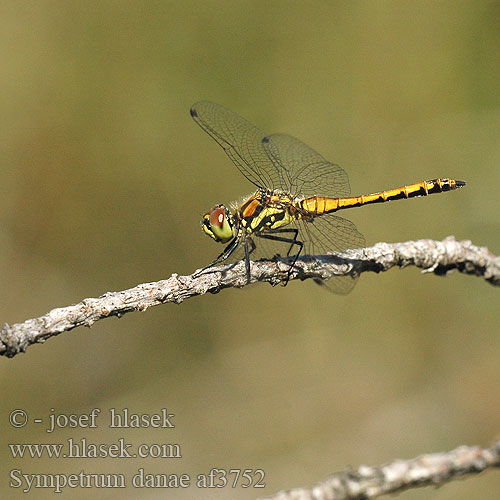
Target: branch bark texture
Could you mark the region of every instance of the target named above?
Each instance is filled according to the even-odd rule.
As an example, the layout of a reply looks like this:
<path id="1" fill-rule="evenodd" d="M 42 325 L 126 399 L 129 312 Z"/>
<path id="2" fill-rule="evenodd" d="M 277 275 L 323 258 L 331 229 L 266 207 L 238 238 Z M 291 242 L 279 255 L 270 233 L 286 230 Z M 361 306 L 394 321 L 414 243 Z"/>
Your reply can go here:
<path id="1" fill-rule="evenodd" d="M 124 291 L 109 292 L 97 298 L 87 298 L 77 304 L 52 310 L 43 316 L 12 325 L 4 324 L 0 331 L 0 355 L 11 357 L 25 351 L 30 345 L 43 342 L 48 338 L 81 326 L 91 327 L 96 321 L 112 316 L 119 317 L 128 312 L 145 310 L 152 306 L 171 302 L 180 303 L 188 298 L 207 293 L 217 293 L 224 288 L 244 286 L 248 284 L 263 281 L 276 285 L 287 281 L 290 259 L 281 259 L 252 262 L 250 281 L 246 276 L 244 263 L 214 267 L 197 274 L 182 276 L 174 274 L 167 280 L 142 284 Z M 382 272 L 396 266 L 403 268 L 411 265 L 421 268 L 424 272 L 445 275 L 454 268 L 463 273 L 481 277 L 493 285 L 500 286 L 500 258 L 493 255 L 484 247 L 477 247 L 469 241 L 457 241 L 451 236 L 442 241 L 422 240 L 399 243 L 379 243 L 371 247 L 347 251 L 343 253 L 318 256 L 314 259 L 299 259 L 289 277 L 290 280 L 312 278 L 318 280 L 327 279 L 335 275 L 348 275 L 357 276 L 364 272 Z"/>
<path id="2" fill-rule="evenodd" d="M 302 488 L 281 492 L 264 500 L 367 500 L 376 498 L 382 495 L 398 493 L 415 487 L 432 486 L 438 486 L 455 479 L 459 479 L 472 474 L 477 474 L 489 468 L 500 467 L 500 441 L 490 448 L 461 446 L 451 451 L 424 455 L 408 460 L 396 460 L 382 466 L 362 466 L 356 469 L 335 473 L 313 487 L 309 489 Z"/>

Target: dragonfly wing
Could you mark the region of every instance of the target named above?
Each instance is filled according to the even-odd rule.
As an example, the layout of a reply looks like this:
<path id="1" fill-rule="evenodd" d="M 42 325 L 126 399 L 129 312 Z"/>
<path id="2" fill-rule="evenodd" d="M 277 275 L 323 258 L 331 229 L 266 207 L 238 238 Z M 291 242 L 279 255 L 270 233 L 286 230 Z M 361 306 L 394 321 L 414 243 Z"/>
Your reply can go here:
<path id="1" fill-rule="evenodd" d="M 263 145 L 266 150 L 278 173 L 279 185 L 275 187 L 298 196 L 310 196 L 317 195 L 333 197 L 347 197 L 350 193 L 350 187 L 347 174 L 340 166 L 330 163 L 314 150 L 296 138 L 287 134 L 273 134 L 263 138 Z"/>
<path id="2" fill-rule="evenodd" d="M 198 125 L 218 143 L 247 179 L 259 188 L 279 189 L 297 196 L 320 195 L 334 197 L 346 197 L 351 193 L 347 174 L 340 166 L 330 163 L 314 150 L 294 137 L 286 134 L 274 134 L 266 136 L 262 131 L 240 116 L 218 104 L 207 101 L 200 101 L 192 106 L 191 115 Z"/>
<path id="3" fill-rule="evenodd" d="M 317 217 L 311 222 L 300 220 L 296 220 L 290 224 L 299 229 L 299 234 L 298 239 L 304 242 L 303 256 L 312 255 L 321 255 L 333 252 L 341 252 L 348 249 L 361 248 L 365 246 L 365 240 L 363 236 L 352 222 L 344 218 L 330 214 Z M 356 283 L 357 276 L 332 276 L 328 281 L 318 281 L 316 282 L 334 293 L 345 294 L 349 293 Z"/>
<path id="4" fill-rule="evenodd" d="M 274 188 L 279 175 L 276 167 L 269 157 L 263 145 L 264 133 L 242 117 L 218 104 L 206 101 L 200 101 L 193 105 L 190 112 L 196 123 L 218 143 L 247 179 L 260 188 Z"/>
<path id="5" fill-rule="evenodd" d="M 330 252 L 342 252 L 349 249 L 360 248 L 365 247 L 365 239 L 352 222 L 342 217 L 331 214 L 315 217 L 312 222 L 301 220 L 297 221 L 301 225 L 299 238 L 302 238 L 305 244 L 306 253 L 314 255 L 323 254 Z"/>

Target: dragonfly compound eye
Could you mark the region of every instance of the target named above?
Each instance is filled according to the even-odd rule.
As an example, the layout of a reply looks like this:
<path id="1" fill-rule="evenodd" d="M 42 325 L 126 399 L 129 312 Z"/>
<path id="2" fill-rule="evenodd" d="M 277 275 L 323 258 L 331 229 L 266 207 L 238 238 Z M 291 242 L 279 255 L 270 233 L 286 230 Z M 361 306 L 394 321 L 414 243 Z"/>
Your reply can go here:
<path id="1" fill-rule="evenodd" d="M 203 228 L 206 233 L 217 241 L 225 243 L 232 239 L 234 235 L 233 230 L 233 225 L 227 209 L 222 205 L 217 205 L 208 213 L 204 216 L 203 223 Z"/>

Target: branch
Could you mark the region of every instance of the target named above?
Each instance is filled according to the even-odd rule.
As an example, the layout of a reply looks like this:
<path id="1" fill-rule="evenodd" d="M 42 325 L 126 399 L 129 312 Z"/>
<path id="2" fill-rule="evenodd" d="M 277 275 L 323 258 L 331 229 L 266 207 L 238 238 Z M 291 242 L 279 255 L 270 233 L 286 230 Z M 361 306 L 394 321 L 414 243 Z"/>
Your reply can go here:
<path id="1" fill-rule="evenodd" d="M 478 447 L 461 446 L 451 451 L 424 455 L 410 460 L 396 460 L 384 465 L 375 467 L 361 466 L 356 470 L 351 470 L 335 473 L 310 489 L 297 489 L 281 492 L 271 497 L 266 497 L 266 500 L 365 500 L 373 499 L 386 494 L 396 493 L 413 488 L 427 486 L 438 486 L 452 480 L 458 479 L 471 474 L 477 474 L 489 468 L 500 467 L 500 441 L 490 448 L 485 449 Z"/>
<path id="2" fill-rule="evenodd" d="M 91 327 L 96 321 L 112 316 L 119 316 L 134 311 L 144 311 L 152 306 L 171 302 L 180 303 L 188 298 L 209 292 L 214 294 L 227 287 L 242 287 L 250 283 L 265 281 L 274 286 L 286 282 L 291 259 L 281 259 L 251 262 L 251 275 L 248 283 L 243 262 L 210 268 L 200 274 L 181 276 L 174 274 L 167 280 L 142 284 L 124 291 L 107 293 L 98 298 L 88 298 L 77 304 L 52 310 L 43 316 L 13 325 L 4 324 L 0 331 L 0 355 L 11 357 L 25 351 L 30 345 L 43 342 L 48 338 L 81 326 Z M 288 278 L 304 280 L 310 278 L 317 280 L 327 279 L 335 275 L 346 275 L 357 276 L 366 271 L 378 272 L 386 271 L 395 266 L 404 267 L 412 265 L 437 275 L 444 275 L 455 268 L 464 273 L 482 277 L 493 285 L 500 286 L 500 258 L 491 254 L 487 248 L 474 246 L 470 241 L 457 242 L 452 236 L 442 241 L 422 240 L 391 244 L 379 243 L 371 247 L 336 254 L 319 256 L 315 259 L 299 259 Z"/>

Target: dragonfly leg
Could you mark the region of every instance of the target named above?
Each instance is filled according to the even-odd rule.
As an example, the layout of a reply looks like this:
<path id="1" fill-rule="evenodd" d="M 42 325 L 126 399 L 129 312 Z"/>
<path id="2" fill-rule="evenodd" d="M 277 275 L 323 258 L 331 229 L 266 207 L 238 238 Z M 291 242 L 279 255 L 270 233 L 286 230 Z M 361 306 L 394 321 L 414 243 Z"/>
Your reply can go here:
<path id="1" fill-rule="evenodd" d="M 254 242 L 252 238 L 247 236 L 245 239 L 244 245 L 245 271 L 246 269 L 247 282 L 249 285 L 250 281 L 250 256 L 256 248 L 255 242 Z M 249 245 L 250 243 L 250 247 L 249 249 Z"/>
<path id="2" fill-rule="evenodd" d="M 289 248 L 287 252 L 286 256 L 289 257 L 292 249 L 295 245 L 300 246 L 301 242 L 297 238 L 299 230 L 295 228 L 285 228 L 281 229 L 276 229 L 272 231 L 272 234 L 280 233 L 283 234 L 289 233 L 293 234 L 293 238 L 286 238 L 282 240 L 276 240 L 278 241 L 289 242 L 290 244 Z M 257 236 L 270 239 L 274 239 L 269 237 L 271 235 L 268 233 L 256 233 Z"/>
<path id="3" fill-rule="evenodd" d="M 251 252 L 255 249 L 255 245 L 251 239 L 250 240 L 252 243 L 253 247 L 249 252 L 248 244 L 248 240 L 250 239 L 246 239 L 244 243 L 245 261 L 245 267 L 247 279 L 247 283 L 250 283 L 250 260 L 249 256 Z"/>
<path id="4" fill-rule="evenodd" d="M 298 241 L 297 238 L 299 230 L 295 228 L 291 228 L 287 229 L 279 229 L 274 232 L 287 233 L 293 233 L 294 235 L 292 241 L 293 241 L 290 246 L 287 253 L 287 257 L 289 257 L 292 249 L 294 245 L 296 245 L 300 246 Z"/>
<path id="5" fill-rule="evenodd" d="M 207 266 L 203 268 L 193 275 L 193 277 L 197 277 L 203 273 L 203 272 L 211 267 L 216 265 L 222 262 L 228 258 L 234 251 L 237 247 L 240 241 L 240 238 L 236 237 L 226 246 L 221 254 L 211 263 Z"/>
<path id="6" fill-rule="evenodd" d="M 286 286 L 289 280 L 290 275 L 297 260 L 303 249 L 304 243 L 297 239 L 298 231 L 299 230 L 291 228 L 289 229 L 278 229 L 273 231 L 272 234 L 260 233 L 256 233 L 257 236 L 263 238 L 281 242 L 290 243 L 290 247 L 287 253 L 287 256 L 290 256 L 291 249 L 295 246 L 298 246 L 299 248 L 298 252 L 293 256 L 293 261 L 291 265 L 287 274 L 287 278 L 283 285 Z M 288 238 L 280 236 L 275 236 L 276 233 L 292 233 L 294 234 L 293 238 Z"/>

